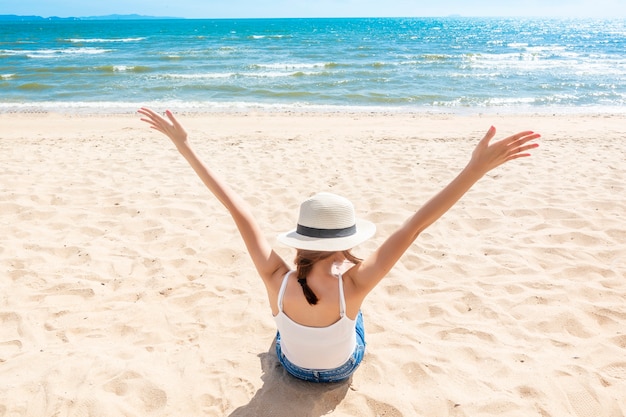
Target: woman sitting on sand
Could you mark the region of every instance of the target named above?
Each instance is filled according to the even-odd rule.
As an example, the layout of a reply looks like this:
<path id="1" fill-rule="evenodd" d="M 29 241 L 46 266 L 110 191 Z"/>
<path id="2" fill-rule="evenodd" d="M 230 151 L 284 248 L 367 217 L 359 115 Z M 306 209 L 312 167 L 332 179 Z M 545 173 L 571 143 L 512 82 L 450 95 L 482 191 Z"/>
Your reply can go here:
<path id="1" fill-rule="evenodd" d="M 490 143 L 496 132 L 492 126 L 473 151 L 470 161 L 460 174 L 405 222 L 367 259 L 361 260 L 351 254 L 350 249 L 370 238 L 376 232 L 372 222 L 356 219 L 352 204 L 344 198 L 330 193 L 318 193 L 301 204 L 296 228 L 277 237 L 280 242 L 296 249 L 295 271 L 273 250 L 261 231 L 247 204 L 207 166 L 196 155 L 187 139 L 187 133 L 170 111 L 166 111 L 167 119 L 147 108 L 141 108 L 139 112 L 150 126 L 168 136 L 208 188 L 229 211 L 236 224 L 254 264 L 266 288 L 270 306 L 277 325 L 276 349 L 279 361 L 289 373 L 300 379 L 317 382 L 331 382 L 345 380 L 355 371 L 363 358 L 365 343 L 361 306 L 365 298 L 390 270 L 421 232 L 443 215 L 487 172 L 508 161 L 530 155 L 525 151 L 538 147 L 537 143 L 528 143 L 541 135 L 528 131 L 521 132 L 499 141 Z M 348 261 L 353 264 L 345 273 L 335 274 L 334 264 Z"/>

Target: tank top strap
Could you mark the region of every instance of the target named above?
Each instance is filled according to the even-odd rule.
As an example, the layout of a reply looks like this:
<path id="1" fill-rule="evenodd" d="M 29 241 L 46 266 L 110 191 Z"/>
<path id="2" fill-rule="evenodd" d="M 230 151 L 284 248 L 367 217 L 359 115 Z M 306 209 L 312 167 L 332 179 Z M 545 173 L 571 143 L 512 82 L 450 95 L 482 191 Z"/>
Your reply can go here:
<path id="1" fill-rule="evenodd" d="M 290 275 L 293 271 L 288 271 L 285 275 L 281 284 L 281 286 L 279 291 L 277 303 L 279 312 L 283 312 L 283 302 L 284 294 L 288 281 L 288 279 Z"/>
<path id="2" fill-rule="evenodd" d="M 346 304 L 345 300 L 343 283 L 342 274 L 338 274 L 339 288 L 340 309 L 340 317 L 342 318 L 345 316 L 346 312 Z"/>

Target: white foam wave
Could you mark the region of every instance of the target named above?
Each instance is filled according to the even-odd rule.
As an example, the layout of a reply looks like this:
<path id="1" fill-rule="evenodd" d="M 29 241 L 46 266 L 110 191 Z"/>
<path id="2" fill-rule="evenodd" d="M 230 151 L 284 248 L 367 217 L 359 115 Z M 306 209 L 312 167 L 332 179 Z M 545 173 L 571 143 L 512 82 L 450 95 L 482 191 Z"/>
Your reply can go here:
<path id="1" fill-rule="evenodd" d="M 301 111 L 306 112 L 347 112 L 351 113 L 366 112 L 399 112 L 397 113 L 415 111 L 415 108 L 384 106 L 369 106 L 323 105 L 300 102 L 287 104 L 235 101 L 224 102 L 206 101 L 170 100 L 168 101 L 121 102 L 68 102 L 6 103 L 0 102 L 0 112 L 37 113 L 88 114 L 135 114 L 140 107 L 148 107 L 158 110 L 170 109 L 176 112 L 201 113 L 238 113 L 254 111 L 279 112 Z M 423 111 L 436 112 L 440 110 L 436 108 L 424 108 Z M 450 112 L 449 109 L 440 111 Z"/>
<path id="2" fill-rule="evenodd" d="M 237 73 L 211 73 L 189 74 L 179 74 L 173 73 L 171 74 L 164 74 L 163 76 L 164 78 L 181 79 L 188 79 L 192 80 L 197 79 L 220 79 L 233 77 L 237 75 Z"/>
<path id="3" fill-rule="evenodd" d="M 67 55 L 93 55 L 106 53 L 112 51 L 108 49 L 84 47 L 85 48 L 74 48 L 52 49 L 26 50 L 0 50 L 0 55 L 19 56 L 25 56 L 29 58 L 52 58 Z"/>
<path id="4" fill-rule="evenodd" d="M 324 63 L 273 63 L 271 64 L 256 64 L 252 65 L 256 68 L 265 69 L 293 69 L 297 70 L 317 68 L 323 68 L 327 65 Z"/>
<path id="5" fill-rule="evenodd" d="M 265 72 L 237 72 L 215 73 L 182 74 L 176 73 L 165 74 L 161 77 L 175 79 L 187 79 L 191 80 L 196 79 L 216 79 L 233 78 L 237 77 L 242 78 L 273 78 L 290 77 L 296 75 L 314 75 L 319 74 L 314 72 L 290 71 L 269 71 Z"/>
<path id="6" fill-rule="evenodd" d="M 76 43 L 107 43 L 128 42 L 133 42 L 142 41 L 148 38 L 144 37 L 134 37 L 132 38 L 75 38 L 65 39 L 69 42 Z"/>
<path id="7" fill-rule="evenodd" d="M 578 53 L 563 52 L 555 59 L 551 53 L 519 52 L 521 53 L 495 54 L 477 54 L 465 56 L 463 60 L 472 69 L 488 70 L 493 72 L 506 71 L 526 72 L 535 71 L 547 71 L 556 72 L 560 71 L 564 74 L 570 73 L 579 76 L 588 76 L 592 74 L 596 74 L 601 76 L 612 75 L 618 76 L 623 75 L 623 70 L 626 60 L 613 58 L 606 56 L 599 56 L 593 59 L 589 57 L 581 57 Z M 552 48 L 547 50 L 554 51 Z"/>
<path id="8" fill-rule="evenodd" d="M 245 77 L 256 78 L 274 78 L 289 77 L 295 74 L 291 72 L 269 71 L 271 72 L 264 72 L 244 73 L 240 74 Z"/>
<path id="9" fill-rule="evenodd" d="M 279 39 L 291 37 L 291 35 L 288 35 L 276 34 L 274 35 L 253 35 L 249 36 L 249 38 L 254 39 Z"/>
<path id="10" fill-rule="evenodd" d="M 136 66 L 130 65 L 114 65 L 113 67 L 113 71 L 118 72 L 137 71 L 143 69 L 141 68 L 146 68 L 147 70 L 147 67 Z"/>
<path id="11" fill-rule="evenodd" d="M 626 114 L 624 106 L 607 105 L 573 106 L 565 106 L 555 103 L 539 108 L 535 106 L 536 98 L 527 97 L 515 99 L 491 99 L 478 103 L 469 103 L 461 99 L 445 102 L 435 102 L 429 105 L 404 106 L 340 105 L 324 105 L 301 102 L 287 104 L 235 101 L 224 102 L 176 100 L 160 101 L 126 102 L 101 101 L 97 102 L 31 102 L 9 103 L 0 102 L 0 113 L 20 112 L 25 113 L 40 113 L 51 112 L 73 114 L 133 114 L 141 107 L 146 106 L 156 109 L 170 109 L 177 112 L 206 113 L 263 111 L 274 112 L 288 111 L 321 112 L 372 112 L 397 113 L 408 112 L 473 114 L 493 112 L 499 114 L 513 113 L 544 114 Z"/>

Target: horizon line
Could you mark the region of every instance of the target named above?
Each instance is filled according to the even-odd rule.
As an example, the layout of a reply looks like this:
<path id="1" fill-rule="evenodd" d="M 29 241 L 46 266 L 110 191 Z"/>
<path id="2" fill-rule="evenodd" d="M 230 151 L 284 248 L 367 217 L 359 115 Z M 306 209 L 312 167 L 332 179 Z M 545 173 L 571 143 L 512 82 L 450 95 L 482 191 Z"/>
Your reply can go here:
<path id="1" fill-rule="evenodd" d="M 77 19 L 94 20 L 98 19 L 107 20 L 131 20 L 135 18 L 138 20 L 203 20 L 254 19 L 365 19 L 388 18 L 408 19 L 415 18 L 542 18 L 565 19 L 578 19 L 582 20 L 597 19 L 625 19 L 626 17 L 596 16 L 589 17 L 585 16 L 549 15 L 464 15 L 460 14 L 436 15 L 396 15 L 374 16 L 285 16 L 231 17 L 194 17 L 172 16 L 141 15 L 135 13 L 121 14 L 115 14 L 80 16 L 62 16 L 54 15 L 44 16 L 40 15 L 0 14 L 0 18 L 5 17 L 52 19 Z"/>

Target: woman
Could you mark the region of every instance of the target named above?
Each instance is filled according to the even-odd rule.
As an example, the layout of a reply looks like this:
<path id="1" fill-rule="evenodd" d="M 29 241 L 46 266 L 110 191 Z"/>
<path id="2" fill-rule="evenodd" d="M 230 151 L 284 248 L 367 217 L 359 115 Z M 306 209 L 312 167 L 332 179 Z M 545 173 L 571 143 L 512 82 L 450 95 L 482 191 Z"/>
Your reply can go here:
<path id="1" fill-rule="evenodd" d="M 167 119 L 147 108 L 141 108 L 139 112 L 150 127 L 168 136 L 208 188 L 229 211 L 244 241 L 251 258 L 266 288 L 270 306 L 278 328 L 276 348 L 278 359 L 288 372 L 297 378 L 317 382 L 331 382 L 345 380 L 355 371 L 363 358 L 365 343 L 362 317 L 360 309 L 364 299 L 389 271 L 420 233 L 444 214 L 487 172 L 510 160 L 529 156 L 527 151 L 539 145 L 535 143 L 528 143 L 541 136 L 529 131 L 521 132 L 491 144 L 496 129 L 492 126 L 476 147 L 467 166 L 442 190 L 411 216 L 367 259 L 361 260 L 351 254 L 350 249 L 374 235 L 375 226 L 368 221 L 356 219 L 352 204 L 344 198 L 330 193 L 319 193 L 302 203 L 296 229 L 279 235 L 279 242 L 297 249 L 296 272 L 273 250 L 262 233 L 247 204 L 207 166 L 196 155 L 187 139 L 187 133 L 169 110 L 165 112 Z M 342 274 L 337 274 L 334 265 L 348 261 L 354 265 Z"/>

